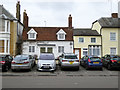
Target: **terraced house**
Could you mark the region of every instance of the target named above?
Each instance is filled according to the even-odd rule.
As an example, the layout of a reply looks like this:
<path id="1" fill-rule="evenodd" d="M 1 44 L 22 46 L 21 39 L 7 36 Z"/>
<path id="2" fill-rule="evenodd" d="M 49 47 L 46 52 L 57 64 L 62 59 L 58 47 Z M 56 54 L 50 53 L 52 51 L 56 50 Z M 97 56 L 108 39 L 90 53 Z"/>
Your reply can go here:
<path id="1" fill-rule="evenodd" d="M 102 36 L 101 38 L 102 52 L 102 56 L 106 55 L 107 54 L 113 54 L 120 55 L 120 18 L 118 18 L 118 14 L 116 13 L 112 13 L 111 17 L 103 17 L 99 19 L 94 22 L 93 21 L 92 30 L 97 30 L 98 33 Z"/>
<path id="2" fill-rule="evenodd" d="M 68 27 L 28 27 L 28 17 L 26 12 L 24 12 L 24 24 L 26 28 L 23 32 L 23 45 L 22 54 L 27 54 L 40 56 L 40 53 L 47 52 L 54 53 L 56 59 L 59 58 L 57 57 L 63 53 L 63 52 L 68 53 L 73 53 L 73 32 L 72 23 L 72 19 L 71 15 L 69 15 L 68 20 Z"/>
<path id="3" fill-rule="evenodd" d="M 74 46 L 74 53 L 78 55 L 79 60 L 85 55 L 96 55 L 100 57 L 101 57 L 101 36 L 96 30 L 92 30 L 89 28 L 77 28 L 79 29 L 74 29 L 73 32 Z"/>
<path id="4" fill-rule="evenodd" d="M 22 37 L 23 25 L 20 21 L 20 4 L 18 1 L 16 11 L 16 18 L 8 11 L 1 5 L 0 6 L 0 54 L 9 54 L 13 56 L 17 55 L 15 54 L 20 54 L 20 50 L 21 42 Z"/>

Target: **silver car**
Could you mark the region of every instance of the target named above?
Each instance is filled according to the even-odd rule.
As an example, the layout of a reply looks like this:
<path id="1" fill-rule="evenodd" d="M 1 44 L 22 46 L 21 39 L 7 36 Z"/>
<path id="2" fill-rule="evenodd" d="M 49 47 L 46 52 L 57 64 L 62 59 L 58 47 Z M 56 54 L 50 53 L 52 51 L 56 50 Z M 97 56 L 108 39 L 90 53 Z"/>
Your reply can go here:
<path id="1" fill-rule="evenodd" d="M 17 55 L 13 60 L 11 64 L 11 67 L 12 71 L 19 69 L 27 69 L 31 70 L 33 66 L 35 63 L 35 59 L 32 59 L 34 58 L 30 55 Z"/>
<path id="2" fill-rule="evenodd" d="M 54 54 L 50 53 L 41 53 L 40 56 L 39 60 L 38 58 L 37 69 L 39 71 L 52 71 L 56 70 L 56 63 L 55 59 Z"/>
<path id="3" fill-rule="evenodd" d="M 80 63 L 78 58 L 76 57 L 78 56 L 73 53 L 64 53 L 60 56 L 59 61 L 59 63 L 61 67 L 61 69 L 66 68 L 72 67 L 73 68 L 77 68 L 75 69 L 79 70 Z"/>

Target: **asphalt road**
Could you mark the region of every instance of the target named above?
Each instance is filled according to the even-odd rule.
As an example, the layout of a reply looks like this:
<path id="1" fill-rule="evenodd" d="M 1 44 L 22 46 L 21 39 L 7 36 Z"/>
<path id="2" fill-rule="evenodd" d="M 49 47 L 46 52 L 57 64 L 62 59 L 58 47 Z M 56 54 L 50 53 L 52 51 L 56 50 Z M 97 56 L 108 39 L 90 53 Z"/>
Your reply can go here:
<path id="1" fill-rule="evenodd" d="M 85 68 L 81 67 L 79 71 L 72 70 L 66 69 L 68 70 L 61 71 L 59 66 L 57 66 L 57 70 L 54 72 L 40 72 L 36 71 L 36 67 L 34 67 L 32 71 L 21 70 L 19 71 L 13 72 L 10 70 L 7 72 L 5 72 L 1 73 L 2 79 L 2 87 L 5 88 L 118 88 L 118 74 L 119 70 L 112 70 L 110 71 L 105 68 L 103 68 L 103 71 L 94 69 L 95 70 L 85 70 Z"/>
<path id="2" fill-rule="evenodd" d="M 39 76 L 35 77 L 31 76 L 28 76 L 24 77 L 26 76 L 16 77 L 12 77 L 6 76 L 8 77 L 3 77 L 2 86 L 4 88 L 118 88 L 118 77 L 114 76 L 107 77 L 95 76 L 88 77 L 82 76 Z"/>

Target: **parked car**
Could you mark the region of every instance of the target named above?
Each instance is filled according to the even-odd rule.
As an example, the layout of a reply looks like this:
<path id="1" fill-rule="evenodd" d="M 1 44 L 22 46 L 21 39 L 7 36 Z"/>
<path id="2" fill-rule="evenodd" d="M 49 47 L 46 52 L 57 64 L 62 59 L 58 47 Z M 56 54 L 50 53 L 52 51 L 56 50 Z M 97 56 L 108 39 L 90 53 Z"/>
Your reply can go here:
<path id="1" fill-rule="evenodd" d="M 13 60 L 11 64 L 11 67 L 12 71 L 20 69 L 27 69 L 31 70 L 34 65 L 35 61 L 35 59 L 32 59 L 34 58 L 30 55 L 17 55 Z"/>
<path id="2" fill-rule="evenodd" d="M 60 56 L 59 60 L 60 59 L 59 61 L 61 62 L 59 63 L 61 67 L 61 69 L 68 68 L 73 67 L 71 68 L 76 68 L 78 71 L 80 67 L 79 63 L 80 65 L 79 60 L 77 57 L 78 56 L 73 53 L 64 53 Z"/>
<path id="3" fill-rule="evenodd" d="M 80 63 L 80 65 L 85 67 L 86 69 L 86 70 L 90 68 L 98 68 L 102 70 L 102 61 L 100 57 L 96 56 L 83 56 L 85 57 L 81 58 Z"/>
<path id="4" fill-rule="evenodd" d="M 107 67 L 108 70 L 111 70 L 113 68 L 120 68 L 120 56 L 116 55 L 104 55 L 106 56 L 102 57 L 103 66 Z"/>
<path id="5" fill-rule="evenodd" d="M 38 60 L 37 66 L 37 70 L 42 71 L 55 71 L 56 69 L 56 63 L 55 58 L 53 53 L 42 53 L 41 52 L 40 57 Z"/>
<path id="6" fill-rule="evenodd" d="M 3 71 L 8 71 L 11 67 L 11 63 L 13 59 L 12 56 L 8 55 L 1 55 L 0 58 L 0 69 Z"/>

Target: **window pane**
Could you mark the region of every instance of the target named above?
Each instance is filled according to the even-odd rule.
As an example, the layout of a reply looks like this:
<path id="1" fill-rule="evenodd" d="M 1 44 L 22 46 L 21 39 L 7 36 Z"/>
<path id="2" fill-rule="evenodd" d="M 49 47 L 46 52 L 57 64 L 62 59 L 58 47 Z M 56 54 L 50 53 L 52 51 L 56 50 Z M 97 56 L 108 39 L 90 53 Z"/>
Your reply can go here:
<path id="1" fill-rule="evenodd" d="M 79 42 L 84 42 L 84 38 L 79 38 Z"/>
<path id="2" fill-rule="evenodd" d="M 31 52 L 31 46 L 29 46 L 29 52 Z"/>
<path id="3" fill-rule="evenodd" d="M 48 53 L 52 53 L 53 49 L 52 47 L 48 47 L 47 50 Z"/>
<path id="4" fill-rule="evenodd" d="M 96 42 L 96 38 L 91 38 L 91 42 L 94 43 Z"/>
<path id="5" fill-rule="evenodd" d="M 35 33 L 30 33 L 30 38 L 35 38 Z"/>
<path id="6" fill-rule="evenodd" d="M 32 46 L 32 52 L 35 52 L 35 46 Z"/>
<path id="7" fill-rule="evenodd" d="M 40 53 L 44 53 L 45 51 L 45 47 L 41 47 L 40 49 Z"/>
<path id="8" fill-rule="evenodd" d="M 110 40 L 116 40 L 116 33 L 111 32 L 110 35 Z"/>
<path id="9" fill-rule="evenodd" d="M 58 46 L 58 51 L 59 53 L 63 53 L 64 51 L 64 46 Z"/>
<path id="10" fill-rule="evenodd" d="M 110 50 L 110 54 L 115 55 L 116 53 L 116 48 L 111 48 Z"/>
<path id="11" fill-rule="evenodd" d="M 0 40 L 0 53 L 4 53 L 4 40 Z"/>

